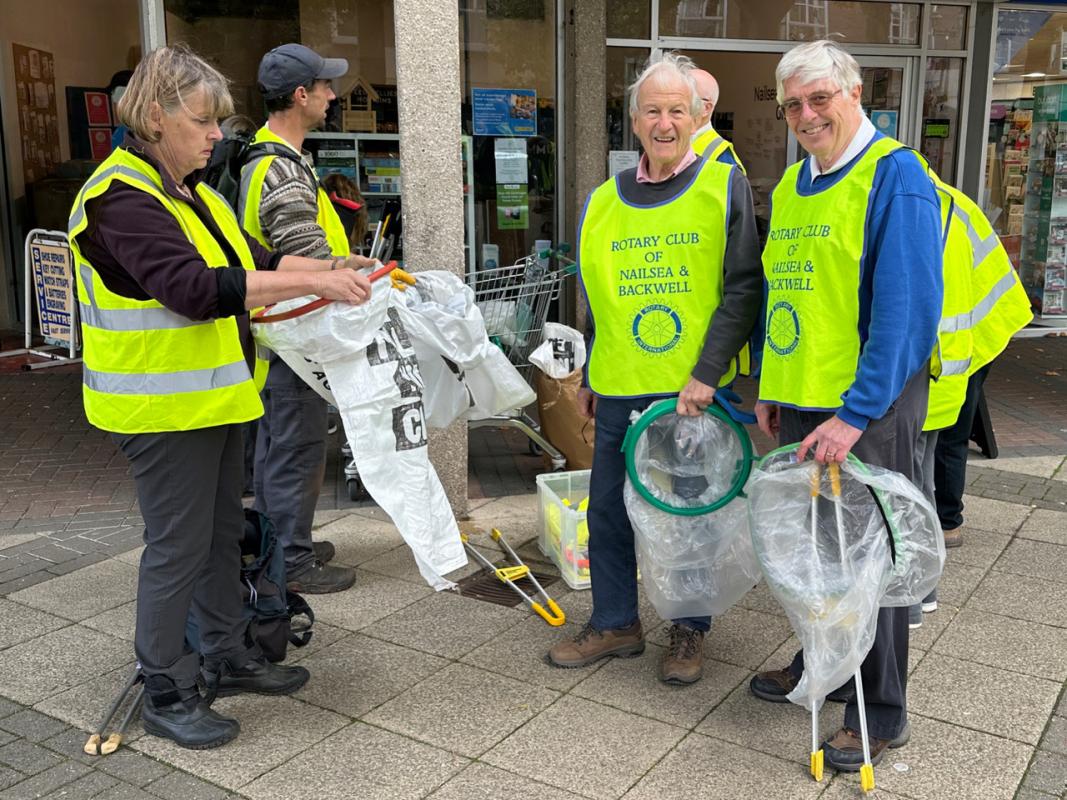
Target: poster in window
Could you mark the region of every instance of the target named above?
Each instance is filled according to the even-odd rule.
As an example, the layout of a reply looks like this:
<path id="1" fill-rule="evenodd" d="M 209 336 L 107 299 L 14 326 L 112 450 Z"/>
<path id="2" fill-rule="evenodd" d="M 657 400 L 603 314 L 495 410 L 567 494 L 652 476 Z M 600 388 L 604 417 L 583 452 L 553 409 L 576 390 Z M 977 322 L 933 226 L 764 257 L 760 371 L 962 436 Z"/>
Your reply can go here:
<path id="1" fill-rule="evenodd" d="M 89 126 L 111 126 L 110 103 L 106 92 L 95 92 L 89 91 L 84 93 L 87 121 Z"/>
<path id="2" fill-rule="evenodd" d="M 536 91 L 528 89 L 504 89 L 472 88 L 473 121 L 474 135 L 491 136 L 536 136 L 537 120 L 537 100 Z"/>
<path id="3" fill-rule="evenodd" d="M 107 158 L 111 151 L 111 137 L 112 133 L 110 128 L 89 128 L 88 133 L 91 159 L 101 161 Z"/>

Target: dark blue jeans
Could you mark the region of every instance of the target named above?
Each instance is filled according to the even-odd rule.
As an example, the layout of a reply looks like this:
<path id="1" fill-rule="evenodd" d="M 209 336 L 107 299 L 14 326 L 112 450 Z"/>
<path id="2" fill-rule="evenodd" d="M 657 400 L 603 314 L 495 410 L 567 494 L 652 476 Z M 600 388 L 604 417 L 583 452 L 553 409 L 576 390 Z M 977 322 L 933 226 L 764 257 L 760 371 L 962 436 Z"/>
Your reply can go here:
<path id="1" fill-rule="evenodd" d="M 284 548 L 287 574 L 293 576 L 310 566 L 314 559 L 311 532 L 314 514 L 324 478 L 326 457 L 327 403 L 278 357 L 272 354 L 267 382 L 262 394 L 265 415 L 259 420 L 254 469 L 255 509 L 271 517 L 280 542 Z"/>
<path id="2" fill-rule="evenodd" d="M 631 411 L 642 411 L 658 397 L 615 399 L 600 397 L 596 412 L 596 435 L 591 476 L 588 512 L 590 574 L 593 608 L 589 623 L 599 631 L 626 628 L 639 619 L 638 602 L 637 568 L 633 531 L 624 505 L 625 458 L 621 450 L 623 439 L 630 424 Z M 710 627 L 710 616 L 673 620 L 692 628 L 706 632 Z"/>

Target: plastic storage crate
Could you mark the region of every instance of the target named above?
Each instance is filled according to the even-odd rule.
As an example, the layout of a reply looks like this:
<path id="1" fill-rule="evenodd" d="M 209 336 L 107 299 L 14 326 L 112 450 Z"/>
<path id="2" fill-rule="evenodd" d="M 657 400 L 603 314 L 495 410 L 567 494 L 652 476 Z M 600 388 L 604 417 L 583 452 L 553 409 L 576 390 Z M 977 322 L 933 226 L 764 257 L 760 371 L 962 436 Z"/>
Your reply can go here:
<path id="1" fill-rule="evenodd" d="M 559 569 L 565 582 L 573 589 L 582 589 L 590 586 L 586 509 L 590 479 L 590 470 L 547 473 L 537 476 L 539 508 L 539 546 L 542 553 L 550 557 Z"/>

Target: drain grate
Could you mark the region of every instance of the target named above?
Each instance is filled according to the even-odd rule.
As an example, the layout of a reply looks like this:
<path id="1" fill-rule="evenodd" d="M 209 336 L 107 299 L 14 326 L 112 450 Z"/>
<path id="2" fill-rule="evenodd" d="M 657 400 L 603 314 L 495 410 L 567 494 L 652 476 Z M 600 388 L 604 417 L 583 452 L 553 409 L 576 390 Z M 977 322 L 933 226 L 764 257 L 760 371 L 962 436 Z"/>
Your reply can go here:
<path id="1" fill-rule="evenodd" d="M 503 606 L 514 607 L 523 602 L 514 590 L 491 573 L 483 570 L 458 581 L 460 595 Z M 530 578 L 525 577 L 515 582 L 527 595 L 536 598 L 536 588 Z M 558 576 L 531 571 L 543 587 L 547 588 L 558 580 Z"/>

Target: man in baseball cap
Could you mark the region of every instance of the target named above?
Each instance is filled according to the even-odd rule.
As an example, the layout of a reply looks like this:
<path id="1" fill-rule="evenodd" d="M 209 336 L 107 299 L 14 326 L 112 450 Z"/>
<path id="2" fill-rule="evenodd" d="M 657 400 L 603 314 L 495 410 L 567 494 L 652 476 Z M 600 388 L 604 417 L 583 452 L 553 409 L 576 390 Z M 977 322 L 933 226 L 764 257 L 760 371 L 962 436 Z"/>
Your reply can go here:
<path id="1" fill-rule="evenodd" d="M 369 260 L 350 253 L 347 232 L 315 174 L 310 155 L 302 149 L 307 132 L 323 126 L 330 102 L 336 98 L 330 81 L 348 73 L 347 60 L 324 58 L 303 45 L 292 43 L 277 47 L 263 56 L 258 70 L 258 82 L 269 118 L 252 139 L 251 155 L 242 168 L 238 215 L 244 229 L 264 246 L 281 253 L 314 258 L 332 258 L 335 267 L 361 267 L 370 264 Z M 288 590 L 316 594 L 344 591 L 357 579 L 353 568 L 328 563 L 335 553 L 331 542 L 312 542 L 311 528 L 325 468 L 327 440 L 327 404 L 283 361 L 272 353 L 265 389 L 261 392 L 265 411 L 258 424 L 254 471 L 255 507 L 272 519 L 285 555 Z"/>
<path id="2" fill-rule="evenodd" d="M 328 81 L 346 75 L 349 67 L 347 60 L 338 58 L 324 58 L 306 46 L 295 43 L 288 43 L 275 48 L 263 56 L 258 71 L 258 82 L 259 88 L 265 99 L 273 99 L 288 94 L 300 86 L 309 87 L 317 80 Z"/>

